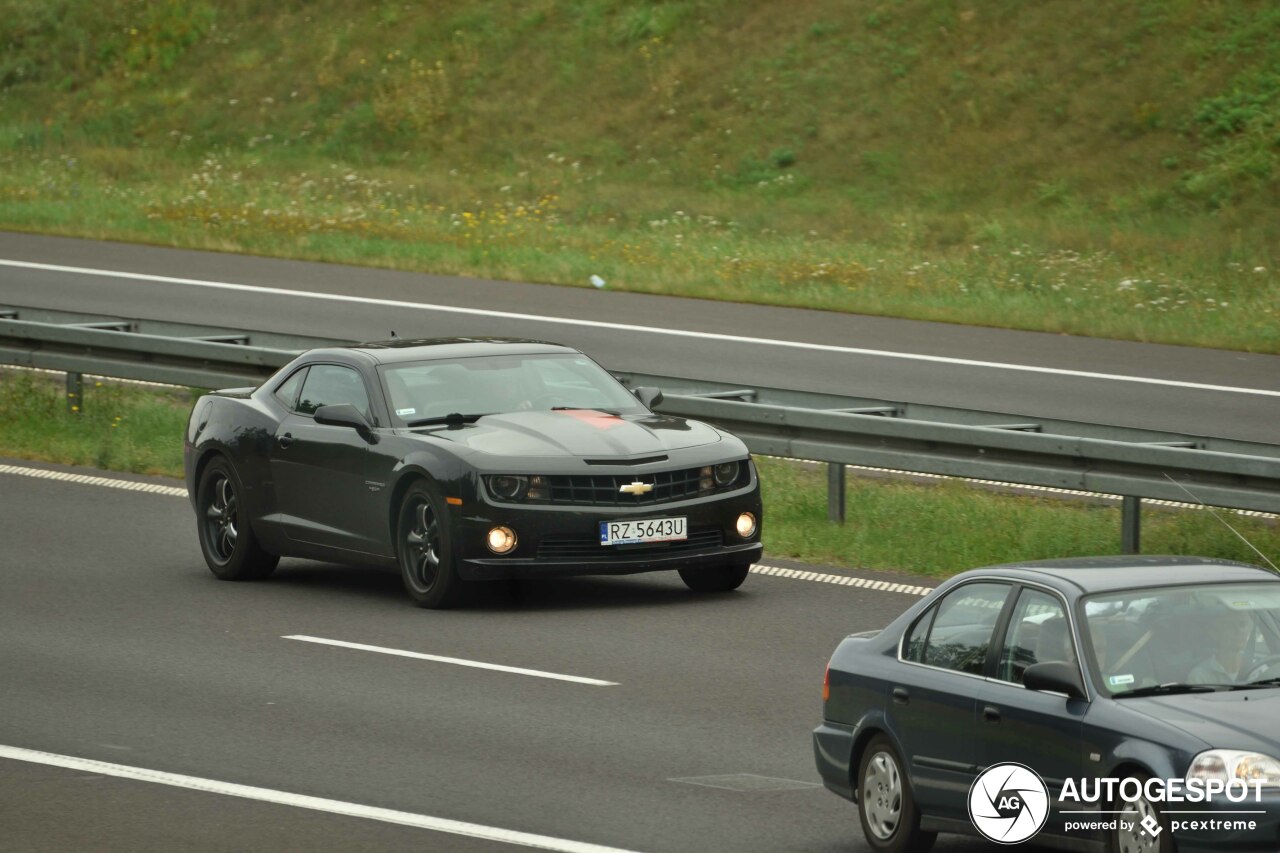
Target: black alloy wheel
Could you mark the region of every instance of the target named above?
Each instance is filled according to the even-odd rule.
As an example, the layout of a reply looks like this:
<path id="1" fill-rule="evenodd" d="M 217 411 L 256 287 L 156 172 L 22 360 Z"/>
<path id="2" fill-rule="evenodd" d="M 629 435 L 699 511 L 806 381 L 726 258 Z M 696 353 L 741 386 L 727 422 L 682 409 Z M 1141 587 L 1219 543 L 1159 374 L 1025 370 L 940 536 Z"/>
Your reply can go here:
<path id="1" fill-rule="evenodd" d="M 450 607 L 459 602 L 464 583 L 458 576 L 453 562 L 448 513 L 445 502 L 423 481 L 410 487 L 401 505 L 397 530 L 397 549 L 403 584 L 412 601 L 419 607 L 441 609 Z"/>
<path id="2" fill-rule="evenodd" d="M 268 576 L 276 567 L 279 558 L 262 549 L 253 532 L 241 499 L 243 489 L 232 465 L 220 456 L 209 463 L 202 474 L 197 490 L 197 522 L 200 545 L 207 564 L 214 575 L 223 580 L 256 580 Z"/>

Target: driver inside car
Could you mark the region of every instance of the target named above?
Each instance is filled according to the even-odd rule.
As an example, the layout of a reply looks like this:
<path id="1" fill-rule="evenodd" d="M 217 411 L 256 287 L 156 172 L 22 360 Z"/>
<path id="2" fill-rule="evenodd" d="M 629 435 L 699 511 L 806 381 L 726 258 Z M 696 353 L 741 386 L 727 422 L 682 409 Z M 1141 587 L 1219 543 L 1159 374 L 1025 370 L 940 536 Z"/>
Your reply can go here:
<path id="1" fill-rule="evenodd" d="M 1208 635 L 1212 652 L 1191 669 L 1186 680 L 1190 684 L 1233 684 L 1247 681 L 1249 673 L 1245 666 L 1248 655 L 1249 642 L 1253 635 L 1253 623 L 1247 612 L 1224 610 L 1214 615 L 1211 620 Z"/>

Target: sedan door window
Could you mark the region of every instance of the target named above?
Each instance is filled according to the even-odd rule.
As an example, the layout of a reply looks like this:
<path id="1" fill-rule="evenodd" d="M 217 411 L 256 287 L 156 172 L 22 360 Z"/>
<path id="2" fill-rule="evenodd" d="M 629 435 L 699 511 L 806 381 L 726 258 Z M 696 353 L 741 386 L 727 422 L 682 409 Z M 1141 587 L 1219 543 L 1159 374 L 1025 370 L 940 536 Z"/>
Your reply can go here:
<path id="1" fill-rule="evenodd" d="M 1049 593 L 1032 589 L 1023 589 L 1014 608 L 1002 645 L 996 677 L 1004 681 L 1021 683 L 1025 669 L 1033 664 L 1051 661 L 1063 661 L 1075 665 L 1077 657 L 1064 607 L 1060 599 Z"/>
<path id="2" fill-rule="evenodd" d="M 1010 585 L 999 583 L 971 583 L 954 590 L 940 603 L 926 642 L 923 660 L 924 664 L 976 675 L 983 675 L 993 632 L 1010 590 Z"/>

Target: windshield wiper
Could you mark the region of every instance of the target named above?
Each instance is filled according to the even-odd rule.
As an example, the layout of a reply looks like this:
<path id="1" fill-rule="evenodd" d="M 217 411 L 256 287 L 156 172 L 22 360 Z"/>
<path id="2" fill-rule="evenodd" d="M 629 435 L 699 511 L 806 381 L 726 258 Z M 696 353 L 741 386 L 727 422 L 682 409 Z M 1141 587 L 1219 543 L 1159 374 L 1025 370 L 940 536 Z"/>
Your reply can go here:
<path id="1" fill-rule="evenodd" d="M 414 428 L 424 426 L 444 424 L 453 425 L 461 425 L 465 423 L 473 423 L 479 419 L 491 413 L 462 414 L 455 412 L 446 415 L 407 422 L 408 428 Z"/>
<path id="2" fill-rule="evenodd" d="M 1234 686 L 1230 689 L 1236 690 L 1255 689 L 1280 686 L 1280 677 L 1271 677 L 1252 681 Z"/>
<path id="3" fill-rule="evenodd" d="M 1229 685 L 1197 684 L 1192 684 L 1181 682 L 1169 682 L 1161 684 L 1152 685 L 1114 694 L 1113 698 L 1133 697 L 1204 692 L 1215 692 L 1226 689 Z"/>

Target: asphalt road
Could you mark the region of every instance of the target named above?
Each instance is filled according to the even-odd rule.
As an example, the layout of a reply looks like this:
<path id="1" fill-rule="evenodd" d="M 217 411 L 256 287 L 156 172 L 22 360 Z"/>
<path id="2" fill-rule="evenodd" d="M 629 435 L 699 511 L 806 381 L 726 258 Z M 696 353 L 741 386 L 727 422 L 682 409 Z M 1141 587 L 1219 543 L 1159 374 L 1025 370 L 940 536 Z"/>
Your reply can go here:
<path id="1" fill-rule="evenodd" d="M 602 290 L 497 282 L 0 232 L 0 304 L 102 313 L 287 333 L 367 340 L 389 336 L 508 335 L 556 340 L 584 348 L 608 368 L 1002 412 L 1020 416 L 1066 419 L 1280 444 L 1280 356 L 1154 345 L 633 294 Z"/>
<path id="2" fill-rule="evenodd" d="M 672 575 L 556 581 L 493 589 L 464 611 L 430 612 L 409 606 L 394 575 L 288 560 L 270 580 L 246 584 L 219 582 L 203 567 L 186 498 L 0 473 L 0 812 L 0 851 L 501 850 L 533 845 L 443 831 L 430 821 L 460 821 L 481 829 L 531 834 L 551 849 L 575 849 L 571 843 L 643 851 L 855 851 L 864 849 L 854 807 L 818 786 L 808 733 L 819 720 L 822 671 L 829 654 L 844 633 L 883 625 L 917 597 L 754 573 L 737 593 L 698 597 Z M 286 639 L 314 637 L 613 682 L 602 686 Z M 353 805 L 347 814 L 218 793 L 229 784 Z M 97 765 L 54 766 L 12 758 L 13 749 L 140 769 L 142 778 L 118 778 Z M 404 812 L 427 825 L 389 824 L 377 809 Z M 947 839 L 940 850 L 985 850 L 974 840 Z M 194 787 L 176 787 L 157 773 L 195 777 Z"/>

